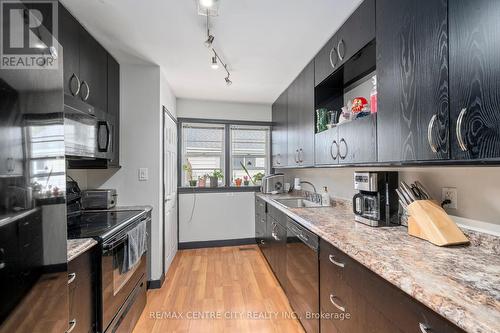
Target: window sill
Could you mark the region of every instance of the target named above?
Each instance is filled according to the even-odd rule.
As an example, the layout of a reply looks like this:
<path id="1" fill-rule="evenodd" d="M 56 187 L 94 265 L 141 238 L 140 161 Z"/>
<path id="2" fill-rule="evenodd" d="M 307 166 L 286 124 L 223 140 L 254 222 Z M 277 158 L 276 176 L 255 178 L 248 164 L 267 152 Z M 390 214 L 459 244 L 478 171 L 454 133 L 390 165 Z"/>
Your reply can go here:
<path id="1" fill-rule="evenodd" d="M 240 187 L 233 186 L 229 187 L 218 187 L 214 188 L 208 187 L 178 187 L 178 194 L 195 193 L 217 193 L 240 192 L 260 192 L 260 186 L 242 186 Z"/>

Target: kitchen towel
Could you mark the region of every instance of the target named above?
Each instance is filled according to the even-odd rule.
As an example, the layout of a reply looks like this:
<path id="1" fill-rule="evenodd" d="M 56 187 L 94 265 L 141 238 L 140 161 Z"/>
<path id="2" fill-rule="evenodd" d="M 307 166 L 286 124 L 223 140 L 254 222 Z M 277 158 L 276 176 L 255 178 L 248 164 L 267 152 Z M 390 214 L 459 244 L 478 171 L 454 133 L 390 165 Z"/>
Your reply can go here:
<path id="1" fill-rule="evenodd" d="M 146 221 L 143 221 L 134 228 L 127 232 L 128 240 L 127 248 L 125 252 L 125 257 L 123 261 L 124 266 L 122 269 L 125 273 L 136 265 L 142 256 L 147 250 L 147 228 Z"/>

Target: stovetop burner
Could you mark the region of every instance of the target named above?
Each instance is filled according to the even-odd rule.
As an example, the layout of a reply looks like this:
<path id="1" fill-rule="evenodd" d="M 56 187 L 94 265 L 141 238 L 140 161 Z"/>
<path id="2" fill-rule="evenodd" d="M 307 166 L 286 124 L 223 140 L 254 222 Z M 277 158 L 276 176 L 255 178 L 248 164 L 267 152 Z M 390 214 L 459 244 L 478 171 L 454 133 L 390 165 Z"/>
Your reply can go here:
<path id="1" fill-rule="evenodd" d="M 131 211 L 121 211 L 83 212 L 79 215 L 71 217 L 68 217 L 68 239 L 85 238 L 96 238 L 102 240 L 119 230 L 130 221 L 140 216 L 145 211 L 136 210 Z"/>

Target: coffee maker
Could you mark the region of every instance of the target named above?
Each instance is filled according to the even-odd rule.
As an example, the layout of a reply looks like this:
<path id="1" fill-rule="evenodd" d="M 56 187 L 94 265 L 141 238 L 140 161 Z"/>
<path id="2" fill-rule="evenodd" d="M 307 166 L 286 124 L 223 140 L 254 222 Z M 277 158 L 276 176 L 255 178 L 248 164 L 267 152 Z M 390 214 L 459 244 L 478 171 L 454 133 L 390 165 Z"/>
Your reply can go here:
<path id="1" fill-rule="evenodd" d="M 398 176 L 398 172 L 354 172 L 354 188 L 359 191 L 353 198 L 353 209 L 355 216 L 355 221 L 375 227 L 380 226 L 390 226 L 399 224 L 398 213 L 398 199 L 396 191 L 399 181 Z"/>

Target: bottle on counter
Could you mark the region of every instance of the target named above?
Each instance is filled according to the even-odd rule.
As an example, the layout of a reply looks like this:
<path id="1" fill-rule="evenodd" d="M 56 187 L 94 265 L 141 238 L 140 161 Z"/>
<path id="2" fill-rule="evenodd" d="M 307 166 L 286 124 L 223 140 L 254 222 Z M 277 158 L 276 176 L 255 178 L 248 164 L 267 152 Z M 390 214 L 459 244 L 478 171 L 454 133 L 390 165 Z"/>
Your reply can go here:
<path id="1" fill-rule="evenodd" d="M 370 109 L 372 114 L 377 113 L 377 79 L 376 75 L 372 77 L 372 82 L 373 86 L 371 91 L 370 94 Z"/>
<path id="2" fill-rule="evenodd" d="M 322 206 L 329 207 L 327 206 L 331 206 L 330 195 L 329 195 L 327 186 L 324 186 L 323 188 L 323 192 L 321 194 L 321 198 Z"/>

